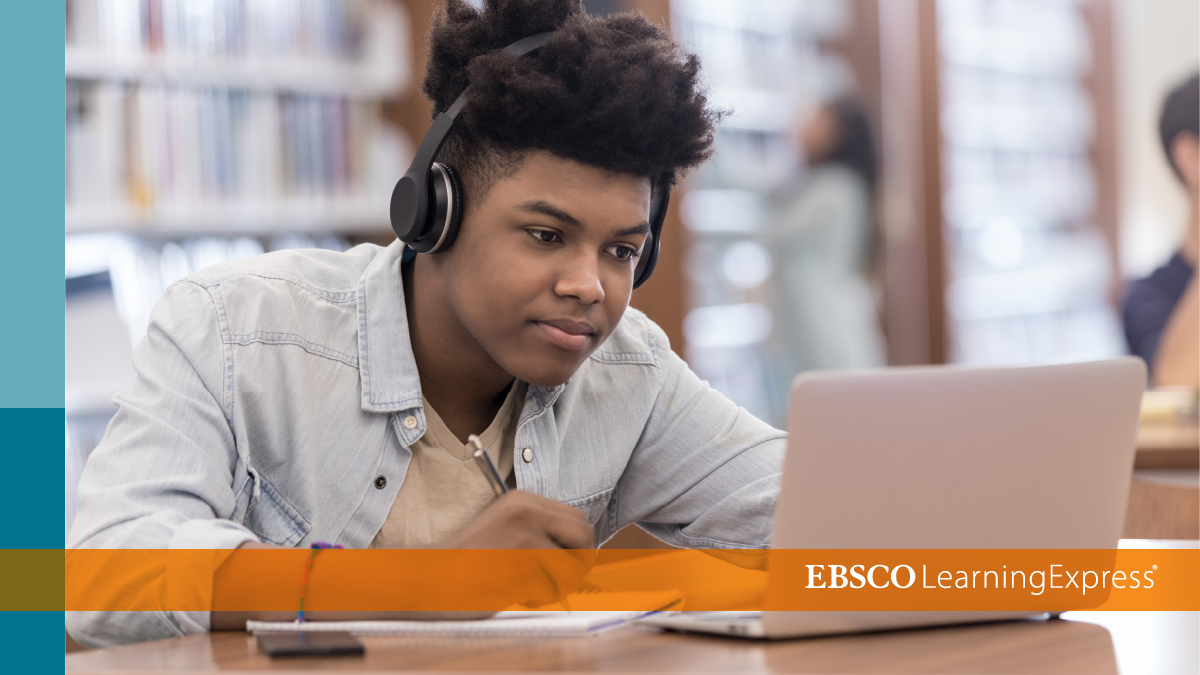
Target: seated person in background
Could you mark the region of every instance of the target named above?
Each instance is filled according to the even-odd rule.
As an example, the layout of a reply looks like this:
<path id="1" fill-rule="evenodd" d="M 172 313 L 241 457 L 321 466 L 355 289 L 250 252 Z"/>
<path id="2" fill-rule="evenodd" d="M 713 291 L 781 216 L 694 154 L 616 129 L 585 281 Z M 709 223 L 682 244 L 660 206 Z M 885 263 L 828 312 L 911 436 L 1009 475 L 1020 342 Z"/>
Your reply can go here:
<path id="1" fill-rule="evenodd" d="M 707 386 L 671 350 L 663 331 L 629 304 L 638 259 L 645 254 L 652 185 L 667 187 L 710 155 L 716 117 L 699 86 L 699 62 L 639 14 L 589 17 L 577 0 L 493 0 L 483 12 L 452 0 L 435 16 L 423 89 L 436 115 L 466 90 L 466 105 L 437 159 L 458 172 L 464 194 L 462 227 L 447 252 L 420 256 L 399 242 L 347 251 L 285 251 L 207 268 L 169 287 L 134 355 L 138 378 L 132 389 L 114 398 L 119 410 L 83 472 L 69 548 L 224 549 L 309 546 L 319 541 L 351 548 L 593 548 L 632 522 L 677 547 L 762 549 L 768 547 L 786 437 Z M 292 620 L 296 613 L 169 612 L 68 612 L 68 632 L 85 646 L 100 646 L 242 627 L 247 618 Z M 548 603 L 586 571 L 591 556 L 580 552 L 576 570 L 531 570 L 524 579 L 494 579 L 492 569 L 462 582 L 500 586 L 508 603 L 541 596 Z M 232 551 L 211 582 L 214 605 L 248 585 L 293 583 L 299 569 L 265 578 L 239 577 L 239 551 Z M 481 435 L 513 490 L 498 499 L 470 456 L 469 434 Z M 398 578 L 369 592 L 400 609 L 421 579 Z M 558 30 L 546 45 L 522 58 L 499 52 L 517 39 Z M 332 582 L 318 563 L 308 588 Z M 353 618 L 396 617 L 378 611 Z"/>
<path id="2" fill-rule="evenodd" d="M 1143 358 L 1149 367 L 1154 386 L 1187 386 L 1195 388 L 1200 380 L 1200 297 L 1195 270 L 1200 253 L 1200 75 L 1195 75 L 1167 95 L 1160 118 L 1160 133 L 1163 147 L 1173 171 L 1188 191 L 1188 220 L 1182 245 L 1169 261 L 1146 278 L 1133 282 L 1127 292 L 1123 314 L 1125 333 L 1131 353 Z"/>

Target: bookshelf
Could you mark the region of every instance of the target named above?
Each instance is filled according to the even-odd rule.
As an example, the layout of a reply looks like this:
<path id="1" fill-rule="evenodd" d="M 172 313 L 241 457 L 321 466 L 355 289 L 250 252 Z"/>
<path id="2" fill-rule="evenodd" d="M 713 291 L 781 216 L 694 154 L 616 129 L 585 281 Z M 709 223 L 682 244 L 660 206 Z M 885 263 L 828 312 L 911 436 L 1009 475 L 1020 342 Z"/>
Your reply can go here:
<path id="1" fill-rule="evenodd" d="M 1110 0 L 998 1 L 898 0 L 878 3 L 884 199 L 881 217 L 886 242 L 886 324 L 892 365 L 954 362 L 981 365 L 1101 359 L 1124 351 L 1114 307 L 1116 256 L 1115 72 Z"/>
<path id="2" fill-rule="evenodd" d="M 410 10 L 427 17 L 431 6 L 422 0 L 65 0 L 64 65 L 65 93 L 65 180 L 64 209 L 67 337 L 65 361 L 67 529 L 72 522 L 75 485 L 89 452 L 98 443 L 114 410 L 110 397 L 133 382 L 132 349 L 145 335 L 151 310 L 169 284 L 208 265 L 285 248 L 346 249 L 355 241 L 391 239 L 387 210 L 392 184 L 411 160 L 413 130 L 390 123 L 383 111 L 398 106 L 422 107 L 412 68 L 416 55 Z"/>
<path id="3" fill-rule="evenodd" d="M 412 142 L 404 131 L 386 123 L 380 111 L 384 102 L 405 96 L 413 86 L 410 21 L 404 4 L 391 0 L 284 0 L 267 4 L 223 0 L 201 3 L 178 0 L 67 0 L 64 63 L 66 86 L 66 186 L 64 220 L 66 233 L 122 232 L 161 237 L 292 232 L 381 234 L 387 231 L 386 202 L 392 183 L 412 154 Z"/>
<path id="4" fill-rule="evenodd" d="M 1111 104 L 1108 27 L 1097 26 L 1094 15 L 1106 10 L 1107 2 L 1090 0 L 1050 3 L 1021 0 L 963 3 L 941 0 L 937 3 L 942 179 L 948 345 L 947 360 L 975 365 L 1086 360 L 1117 356 L 1125 351 L 1119 322 L 1111 301 L 1115 267 L 1115 209 L 1111 162 L 1104 161 L 1114 130 L 1106 116 Z"/>

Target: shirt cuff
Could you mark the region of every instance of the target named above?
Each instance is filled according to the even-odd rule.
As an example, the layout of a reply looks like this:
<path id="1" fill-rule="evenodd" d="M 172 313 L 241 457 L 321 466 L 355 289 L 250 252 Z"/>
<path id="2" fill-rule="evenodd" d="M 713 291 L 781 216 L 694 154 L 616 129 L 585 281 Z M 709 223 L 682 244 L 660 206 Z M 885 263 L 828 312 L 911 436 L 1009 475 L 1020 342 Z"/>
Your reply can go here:
<path id="1" fill-rule="evenodd" d="M 240 545 L 248 541 L 257 542 L 258 538 L 246 528 L 227 520 L 197 520 L 188 520 L 177 528 L 169 544 L 169 549 L 211 549 L 213 557 L 211 567 L 214 573 L 232 554 Z M 181 584 L 170 589 L 169 597 L 193 599 L 196 605 L 212 607 L 213 576 L 189 574 L 187 570 L 171 570 L 172 559 L 168 558 L 168 585 Z M 185 635 L 209 632 L 211 625 L 210 611 L 169 611 L 169 619 L 181 634 Z"/>

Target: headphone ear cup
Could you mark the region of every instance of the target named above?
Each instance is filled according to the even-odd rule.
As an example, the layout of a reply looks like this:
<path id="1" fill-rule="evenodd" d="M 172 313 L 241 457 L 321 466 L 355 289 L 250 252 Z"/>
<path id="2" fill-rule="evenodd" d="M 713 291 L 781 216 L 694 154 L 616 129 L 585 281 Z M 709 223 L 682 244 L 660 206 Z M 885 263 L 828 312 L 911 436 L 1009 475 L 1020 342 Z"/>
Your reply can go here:
<path id="1" fill-rule="evenodd" d="M 448 166 L 436 162 L 431 165 L 429 176 L 429 217 L 432 221 L 424 236 L 408 245 L 419 253 L 436 254 L 448 250 L 457 236 L 462 216 L 462 189 L 456 172 Z"/>
<path id="2" fill-rule="evenodd" d="M 653 230 L 648 236 L 643 248 L 643 253 L 635 269 L 633 288 L 637 288 L 647 281 L 653 272 L 656 265 L 659 252 L 659 238 Z"/>
<path id="3" fill-rule="evenodd" d="M 660 250 L 661 237 L 669 200 L 669 191 L 662 189 L 655 189 L 652 194 L 650 232 L 644 245 L 642 255 L 635 269 L 633 285 L 634 289 L 638 288 L 648 280 L 655 269 Z"/>

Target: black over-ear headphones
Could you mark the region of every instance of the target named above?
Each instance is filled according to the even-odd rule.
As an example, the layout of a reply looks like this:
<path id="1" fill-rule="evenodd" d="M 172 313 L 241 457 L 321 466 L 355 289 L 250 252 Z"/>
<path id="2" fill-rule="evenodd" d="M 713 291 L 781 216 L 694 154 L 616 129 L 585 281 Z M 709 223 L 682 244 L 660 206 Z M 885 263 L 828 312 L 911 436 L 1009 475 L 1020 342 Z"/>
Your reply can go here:
<path id="1" fill-rule="evenodd" d="M 408 170 L 394 187 L 390 205 L 390 220 L 397 237 L 418 253 L 434 254 L 446 251 L 456 238 L 462 219 L 462 188 L 452 167 L 433 161 L 466 103 L 465 89 L 445 112 L 440 113 L 423 139 Z M 637 288 L 649 278 L 655 268 L 660 248 L 661 232 L 670 193 L 666 188 L 655 186 L 652 192 L 649 218 L 650 232 L 635 270 L 633 287 Z M 516 56 L 523 56 L 545 45 L 557 32 L 547 32 L 526 37 L 505 47 L 503 52 Z"/>

